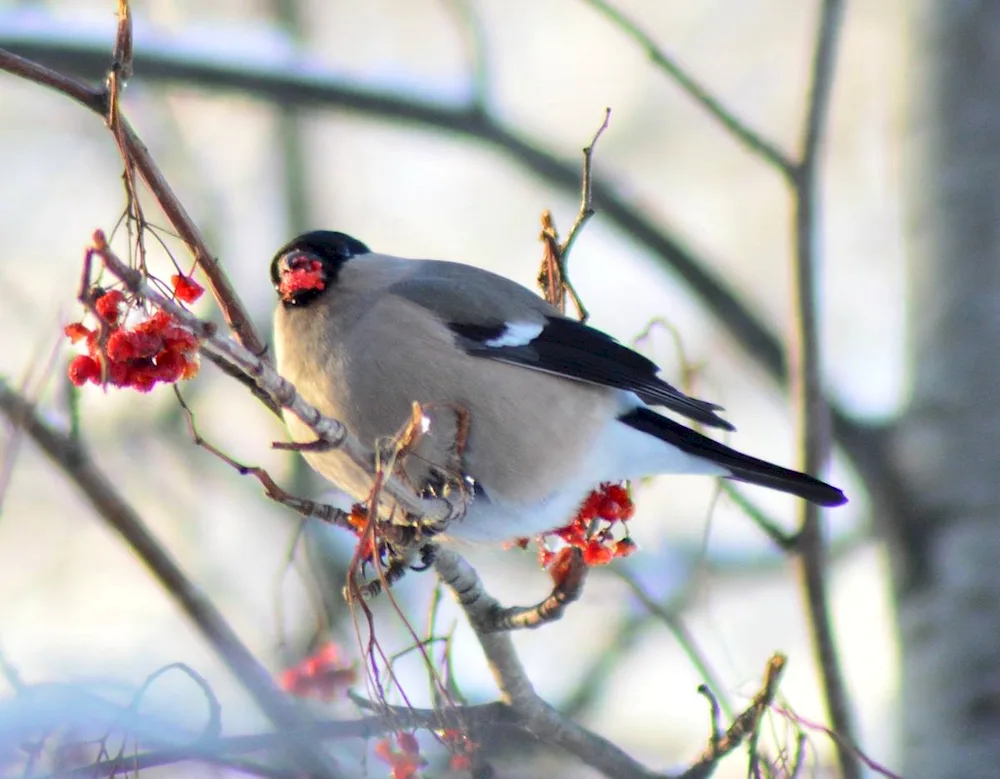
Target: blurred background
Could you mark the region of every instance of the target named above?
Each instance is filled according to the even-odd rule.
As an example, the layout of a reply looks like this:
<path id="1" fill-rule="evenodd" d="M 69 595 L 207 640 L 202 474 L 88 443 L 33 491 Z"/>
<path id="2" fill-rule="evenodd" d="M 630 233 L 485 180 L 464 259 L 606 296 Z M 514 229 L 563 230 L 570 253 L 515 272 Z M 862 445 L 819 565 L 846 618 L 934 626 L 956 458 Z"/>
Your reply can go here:
<path id="1" fill-rule="evenodd" d="M 640 47 L 584 0 L 510 0 L 506 2 L 351 0 L 151 0 L 136 5 L 136 67 L 124 99 L 127 115 L 219 256 L 263 333 L 269 331 L 274 297 L 266 272 L 273 250 L 303 228 L 341 229 L 383 252 L 460 261 L 497 271 L 533 288 L 541 256 L 539 214 L 550 207 L 564 235 L 576 214 L 579 193 L 537 174 L 529 161 L 469 134 L 351 106 L 289 105 L 167 73 L 180 61 L 253 74 L 286 73 L 305 82 L 414 101 L 457 114 L 474 99 L 503 128 L 574 168 L 609 106 L 611 123 L 595 149 L 594 170 L 627 203 L 683 244 L 777 334 L 791 324 L 792 199 L 785 178 L 729 135 L 646 58 Z M 261 660 L 275 672 L 300 659 L 317 632 L 326 631 L 354 657 L 359 647 L 338 592 L 353 539 L 313 526 L 293 553 L 299 518 L 264 499 L 258 486 L 195 446 L 171 389 L 145 395 L 87 387 L 80 393 L 82 433 L 108 472 L 186 571 L 212 598 Z M 250 732 L 264 721 L 165 593 L 41 454 L 4 433 L 0 563 L 0 650 L 26 684 L 79 683 L 105 694 L 127 695 L 160 666 L 181 660 L 205 675 L 221 698 L 226 732 Z M 875 423 L 899 412 L 906 382 L 900 166 L 904 97 L 903 2 L 851 3 L 844 21 L 822 169 L 819 305 L 824 377 L 831 396 L 854 418 Z M 95 229 L 113 230 L 124 206 L 119 153 L 100 119 L 62 96 L 4 74 L 0 78 L 0 330 L 0 373 L 38 397 L 52 422 L 67 424 L 67 347 L 61 328 L 82 315 L 76 297 L 83 251 Z M 675 477 L 640 486 L 631 531 L 641 550 L 624 564 L 690 637 L 737 709 L 756 692 L 767 658 L 777 649 L 790 656 L 780 699 L 808 721 L 824 721 L 823 706 L 792 564 L 710 480 Z M 707 744 L 710 715 L 696 688 L 703 678 L 668 624 L 649 616 L 615 574 L 601 570 L 560 623 L 514 637 L 537 691 L 654 768 L 690 763 Z M 597 327 L 628 343 L 656 319 L 675 327 L 683 354 L 666 328 L 655 328 L 641 346 L 674 379 L 693 367 L 692 393 L 722 404 L 739 430 L 730 441 L 744 451 L 790 465 L 796 455 L 790 401 L 675 275 L 600 209 L 574 246 L 569 271 Z M 794 156 L 800 143 L 819 3 L 618 0 L 617 5 L 741 119 Z M 832 548 L 831 607 L 862 746 L 889 767 L 897 764 L 897 648 L 886 555 L 871 533 L 870 506 L 855 472 L 838 456 L 827 474 L 853 501 L 826 516 Z M 207 364 L 183 389 L 203 436 L 237 460 L 265 466 L 282 484 L 316 497 L 329 490 L 290 454 L 270 450 L 284 430 L 245 390 Z M 114 4 L 105 0 L 0 3 L 0 46 L 95 76 L 109 62 L 115 27 Z M 504 603 L 534 603 L 550 585 L 530 552 L 463 549 Z M 443 633 L 454 621 L 456 679 L 471 701 L 489 701 L 496 692 L 475 641 L 447 601 L 437 623 Z M 149 705 L 197 719 L 204 705 L 194 684 L 154 686 Z M 394 590 L 415 625 L 424 626 L 434 578 L 411 573 Z M 411 642 L 383 598 L 374 604 L 380 640 L 392 651 Z M 790 532 L 796 526 L 793 500 L 748 489 L 746 493 Z M 428 703 L 418 661 L 401 667 L 414 703 Z M 549 755 L 531 775 L 587 775 Z M 830 741 L 813 730 L 816 774 L 831 763 Z M 720 777 L 746 774 L 737 757 L 722 766 Z M 776 739 L 787 744 L 787 725 L 774 717 Z M 146 216 L 165 225 L 150 198 Z M 218 317 L 207 299 L 196 312 Z"/>

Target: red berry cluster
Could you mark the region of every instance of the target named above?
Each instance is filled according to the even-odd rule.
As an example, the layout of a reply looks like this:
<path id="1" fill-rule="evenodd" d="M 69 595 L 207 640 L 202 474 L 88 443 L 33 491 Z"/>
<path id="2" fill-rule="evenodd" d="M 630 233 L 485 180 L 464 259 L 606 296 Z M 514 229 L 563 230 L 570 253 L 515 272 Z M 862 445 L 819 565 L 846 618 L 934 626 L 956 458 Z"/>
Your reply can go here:
<path id="1" fill-rule="evenodd" d="M 374 754 L 382 761 L 390 766 L 392 779 L 415 779 L 420 769 L 427 765 L 427 761 L 421 756 L 419 743 L 413 733 L 402 731 L 394 733 L 397 748 L 393 746 L 392 737 L 380 740 L 374 744 Z M 449 770 L 454 771 L 468 771 L 472 769 L 474 754 L 479 745 L 468 738 L 464 731 L 454 728 L 440 731 L 440 741 L 450 750 Z"/>
<path id="2" fill-rule="evenodd" d="M 313 654 L 294 667 L 284 671 L 278 678 L 279 687 L 290 694 L 298 697 L 313 698 L 328 702 L 340 696 L 342 692 L 356 682 L 356 671 L 353 666 L 345 664 L 341 659 L 338 647 L 332 643 L 326 643 Z"/>
<path id="3" fill-rule="evenodd" d="M 420 755 L 419 743 L 412 733 L 400 731 L 394 735 L 399 748 L 397 749 L 393 747 L 391 738 L 382 739 L 375 743 L 373 751 L 378 758 L 390 766 L 392 779 L 414 779 L 418 774 L 419 769 L 426 765 L 426 761 Z"/>
<path id="4" fill-rule="evenodd" d="M 568 563 L 568 551 L 574 548 L 581 550 L 584 564 L 588 566 L 606 565 L 616 558 L 628 556 L 636 550 L 636 544 L 628 535 L 624 523 L 634 515 L 635 507 L 628 489 L 621 484 L 605 483 L 591 493 L 581 505 L 574 520 L 568 525 L 545 535 L 558 539 L 565 546 L 559 551 L 552 550 L 545 541 L 544 537 L 539 539 L 539 561 L 543 568 L 549 568 L 555 578 L 557 573 L 554 568 Z M 616 531 L 620 522 L 626 533 L 620 536 Z M 517 543 L 523 548 L 527 546 L 527 539 L 523 539 Z"/>
<path id="5" fill-rule="evenodd" d="M 470 771 L 473 766 L 473 757 L 480 744 L 473 742 L 463 730 L 454 728 L 441 731 L 441 740 L 450 752 L 449 768 L 453 771 Z"/>
<path id="6" fill-rule="evenodd" d="M 170 384 L 194 377 L 198 371 L 198 339 L 166 311 L 157 311 L 148 320 L 127 328 L 123 323 L 126 295 L 120 290 L 110 290 L 95 300 L 95 309 L 104 326 L 105 339 L 102 346 L 100 328 L 92 330 L 77 322 L 69 324 L 64 331 L 73 344 L 85 340 L 89 354 L 76 356 L 70 363 L 68 371 L 70 379 L 77 387 L 87 383 L 102 384 L 106 381 L 117 387 L 130 387 L 142 392 L 148 392 L 158 383 Z M 194 302 L 204 290 L 189 278 L 176 275 L 172 278 L 176 296 L 185 302 Z"/>

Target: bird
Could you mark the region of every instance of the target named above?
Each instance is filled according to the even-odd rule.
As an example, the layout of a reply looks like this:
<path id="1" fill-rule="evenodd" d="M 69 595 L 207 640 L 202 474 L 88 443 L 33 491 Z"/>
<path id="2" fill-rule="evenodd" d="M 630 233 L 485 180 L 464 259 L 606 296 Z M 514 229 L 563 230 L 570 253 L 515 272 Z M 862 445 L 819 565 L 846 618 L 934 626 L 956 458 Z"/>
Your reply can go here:
<path id="1" fill-rule="evenodd" d="M 841 490 L 809 475 L 744 454 L 677 421 L 672 414 L 712 428 L 734 430 L 716 404 L 690 397 L 664 380 L 654 362 L 597 329 L 566 316 L 528 288 L 497 274 L 462 263 L 425 259 L 408 259 L 371 251 L 366 244 L 344 233 L 319 229 L 299 235 L 275 252 L 269 274 L 278 296 L 273 325 L 276 368 L 319 412 L 344 422 L 349 432 L 369 447 L 401 430 L 417 402 L 424 415 L 420 436 L 400 465 L 402 475 L 420 494 L 436 494 L 458 485 L 465 496 L 463 512 L 441 534 L 446 539 L 489 543 L 536 536 L 569 525 L 582 502 L 598 485 L 664 474 L 703 474 L 763 486 L 830 508 L 848 501 Z M 372 470 L 351 460 L 342 450 L 307 446 L 316 436 L 300 419 L 285 411 L 287 431 L 313 469 L 356 500 L 364 502 L 372 491 Z"/>

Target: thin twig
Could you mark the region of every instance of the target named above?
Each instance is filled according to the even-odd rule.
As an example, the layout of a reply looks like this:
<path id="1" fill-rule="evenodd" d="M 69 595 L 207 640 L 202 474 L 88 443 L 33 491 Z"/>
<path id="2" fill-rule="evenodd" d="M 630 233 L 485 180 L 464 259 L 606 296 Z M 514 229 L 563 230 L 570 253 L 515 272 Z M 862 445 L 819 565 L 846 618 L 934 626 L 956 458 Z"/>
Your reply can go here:
<path id="1" fill-rule="evenodd" d="M 784 551 L 793 551 L 796 547 L 796 538 L 785 532 L 776 521 L 769 516 L 763 509 L 727 480 L 719 480 L 721 491 L 749 518 L 767 535 L 778 548 Z"/>
<path id="2" fill-rule="evenodd" d="M 807 116 L 804 124 L 801 157 L 793 176 L 795 200 L 795 253 L 792 278 L 794 322 L 789 347 L 792 394 L 794 398 L 800 444 L 799 465 L 804 472 L 817 475 L 826 465 L 831 447 L 829 410 L 822 387 L 819 324 L 816 306 L 818 265 L 815 248 L 819 241 L 818 213 L 820 148 L 829 107 L 837 45 L 843 13 L 843 0 L 823 0 L 813 61 Z M 800 529 L 795 540 L 797 569 L 807 607 L 813 648 L 820 671 L 828 716 L 832 727 L 848 742 L 857 743 L 828 607 L 828 569 L 820 512 L 814 504 L 802 501 L 800 505 Z M 838 742 L 838 758 L 842 775 L 847 779 L 859 779 L 862 766 L 854 753 Z"/>
<path id="3" fill-rule="evenodd" d="M 796 723 L 799 727 L 820 732 L 826 735 L 839 746 L 850 751 L 858 760 L 862 762 L 872 771 L 889 779 L 903 779 L 900 775 L 893 772 L 886 767 L 869 757 L 836 731 L 819 723 L 813 722 L 788 709 L 775 705 L 771 705 L 774 711 Z"/>
<path id="4" fill-rule="evenodd" d="M 593 153 L 598 141 L 609 125 L 611 114 L 611 108 L 605 108 L 603 121 L 593 136 L 589 145 L 582 150 L 581 200 L 579 209 L 575 220 L 564 243 L 560 246 L 560 256 L 564 270 L 570 252 L 576 240 L 584 226 L 595 213 L 593 205 L 593 187 L 592 164 Z"/>
<path id="5" fill-rule="evenodd" d="M 29 402 L 0 380 L 0 409 L 13 424 L 19 425 L 87 499 L 97 514 L 119 533 L 190 619 L 204 638 L 243 685 L 276 727 L 285 732 L 292 759 L 308 772 L 320 776 L 332 777 L 340 775 L 330 760 L 314 743 L 294 734 L 307 726 L 310 721 L 275 686 L 270 676 L 249 651 L 210 600 L 193 584 L 156 540 L 135 510 L 124 500 L 110 480 L 93 462 L 88 451 L 81 445 L 44 423 Z"/>
<path id="6" fill-rule="evenodd" d="M 472 92 L 471 99 L 473 109 L 485 114 L 488 110 L 491 85 L 488 42 L 484 27 L 477 11 L 470 0 L 444 0 L 444 4 L 453 14 L 460 25 L 470 63 Z"/>
<path id="7" fill-rule="evenodd" d="M 197 427 L 194 413 L 185 400 L 176 385 L 174 385 L 175 395 L 187 420 L 189 432 L 194 444 L 204 449 L 243 476 L 250 475 L 257 479 L 264 489 L 266 497 L 295 511 L 305 518 L 313 518 L 349 530 L 353 530 L 348 513 L 331 505 L 319 503 L 293 495 L 280 487 L 267 470 L 258 466 L 249 466 L 239 462 L 200 435 Z"/>
<path id="8" fill-rule="evenodd" d="M 162 676 L 171 671 L 179 671 L 185 675 L 198 686 L 205 698 L 208 708 L 208 717 L 202 731 L 197 737 L 197 741 L 202 741 L 219 738 L 222 731 L 222 706 L 208 681 L 192 667 L 185 663 L 175 662 L 162 667 L 150 674 L 133 696 L 129 709 L 133 713 L 138 709 L 144 696 L 152 684 Z"/>
<path id="9" fill-rule="evenodd" d="M 634 22 L 604 0 L 583 0 L 604 15 L 623 32 L 632 38 L 644 51 L 652 62 L 670 76 L 686 94 L 702 107 L 740 142 L 750 150 L 759 155 L 787 177 L 791 177 L 794 167 L 790 158 L 773 143 L 751 128 L 682 68 L 678 62 L 657 45 L 655 41 Z"/>
<path id="10" fill-rule="evenodd" d="M 580 321 L 585 323 L 589 318 L 589 314 L 569 276 L 567 267 L 570 250 L 585 225 L 594 214 L 593 199 L 592 156 L 597 142 L 609 125 L 611 109 L 606 107 L 602 123 L 594 134 L 589 145 L 582 150 L 583 157 L 581 177 L 581 197 L 579 209 L 566 240 L 561 243 L 551 212 L 547 209 L 541 215 L 542 229 L 539 237 L 543 244 L 543 257 L 538 280 L 546 300 L 565 315 L 565 300 L 567 291 L 572 298 Z"/>
<path id="11" fill-rule="evenodd" d="M 710 750 L 712 754 L 719 754 L 722 740 L 724 734 L 721 725 L 721 709 L 718 699 L 707 684 L 702 683 L 697 689 L 698 693 L 708 700 L 710 708 Z"/>
<path id="12" fill-rule="evenodd" d="M 674 636 L 682 650 L 701 678 L 718 697 L 727 717 L 734 717 L 734 709 L 727 696 L 722 692 L 725 688 L 679 615 L 672 612 L 649 595 L 631 572 L 623 566 L 614 566 L 611 571 L 625 583 L 646 610 L 660 619 Z"/>
<path id="13" fill-rule="evenodd" d="M 542 228 L 540 239 L 543 244 L 543 258 L 538 280 L 546 300 L 561 312 L 565 314 L 565 298 L 568 291 L 577 310 L 579 320 L 585 323 L 589 318 L 589 313 L 570 278 L 567 267 L 570 251 L 583 228 L 595 212 L 593 205 L 592 157 L 596 143 L 608 126 L 610 118 L 610 108 L 606 108 L 602 123 L 595 133 L 589 145 L 582 150 L 581 195 L 580 206 L 567 238 L 564 242 L 560 242 L 556 226 L 549 210 L 544 211 L 541 216 Z"/>
<path id="14" fill-rule="evenodd" d="M 199 353 L 201 357 L 207 360 L 220 369 L 223 373 L 239 382 L 259 400 L 272 413 L 281 418 L 281 408 L 272 397 L 260 388 L 252 379 L 236 366 L 227 361 L 223 356 L 207 349 L 200 348 Z"/>
<path id="15" fill-rule="evenodd" d="M 698 762 L 678 779 L 693 779 L 707 776 L 706 770 L 713 768 L 721 758 L 733 751 L 749 739 L 756 739 L 761 718 L 772 704 L 786 663 L 786 658 L 780 654 L 774 654 L 768 662 L 762 687 L 744 711 L 734 719 L 732 724 L 721 737 L 714 731 L 709 746 Z"/>

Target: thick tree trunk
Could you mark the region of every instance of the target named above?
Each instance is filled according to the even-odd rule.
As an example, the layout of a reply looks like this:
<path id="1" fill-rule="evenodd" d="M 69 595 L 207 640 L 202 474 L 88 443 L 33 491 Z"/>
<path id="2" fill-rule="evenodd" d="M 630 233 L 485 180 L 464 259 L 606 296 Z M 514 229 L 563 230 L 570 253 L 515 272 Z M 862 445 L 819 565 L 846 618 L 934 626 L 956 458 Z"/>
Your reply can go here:
<path id="1" fill-rule="evenodd" d="M 902 652 L 903 775 L 910 779 L 1000 777 L 1000 3 L 995 0 L 927 0 L 913 3 L 909 76 L 912 92 L 905 187 L 910 275 L 910 340 L 913 369 L 911 405 L 901 425 L 895 450 L 909 486 L 908 507 L 893 529 L 896 557 L 895 578 Z"/>

